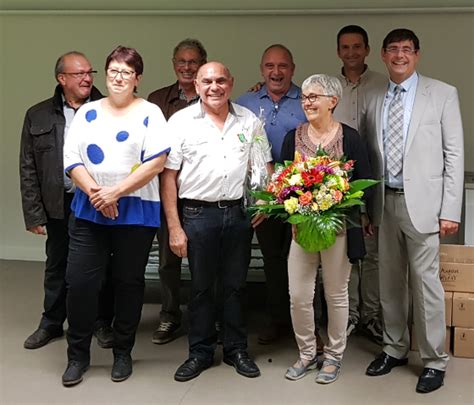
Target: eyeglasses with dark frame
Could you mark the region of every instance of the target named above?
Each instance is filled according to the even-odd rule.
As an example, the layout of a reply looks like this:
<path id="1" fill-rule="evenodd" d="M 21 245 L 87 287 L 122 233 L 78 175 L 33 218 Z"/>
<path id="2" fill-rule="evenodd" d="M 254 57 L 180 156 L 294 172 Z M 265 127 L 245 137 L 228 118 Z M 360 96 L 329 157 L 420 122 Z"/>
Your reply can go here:
<path id="1" fill-rule="evenodd" d="M 91 71 L 83 72 L 62 72 L 59 74 L 68 75 L 69 75 L 76 79 L 83 79 L 87 76 L 92 77 L 98 72 L 95 70 L 89 70 Z"/>
<path id="2" fill-rule="evenodd" d="M 409 47 L 398 47 L 393 46 L 385 48 L 385 51 L 390 54 L 397 54 L 400 52 L 403 54 L 410 55 L 414 54 L 418 51 L 417 50 Z"/>
<path id="3" fill-rule="evenodd" d="M 302 104 L 306 102 L 307 100 L 311 103 L 313 103 L 319 100 L 320 98 L 325 97 L 333 97 L 333 95 L 317 94 L 312 93 L 312 94 L 307 95 L 301 94 L 300 96 L 300 100 Z"/>
<path id="4" fill-rule="evenodd" d="M 127 81 L 131 79 L 133 75 L 133 74 L 137 73 L 135 71 L 123 70 L 119 70 L 111 68 L 108 68 L 106 72 L 108 77 L 111 79 L 115 79 L 120 73 L 122 80 Z"/>
<path id="5" fill-rule="evenodd" d="M 173 58 L 173 63 L 179 67 L 184 67 L 188 65 L 193 68 L 200 66 L 200 61 L 193 60 L 189 60 L 177 59 Z"/>

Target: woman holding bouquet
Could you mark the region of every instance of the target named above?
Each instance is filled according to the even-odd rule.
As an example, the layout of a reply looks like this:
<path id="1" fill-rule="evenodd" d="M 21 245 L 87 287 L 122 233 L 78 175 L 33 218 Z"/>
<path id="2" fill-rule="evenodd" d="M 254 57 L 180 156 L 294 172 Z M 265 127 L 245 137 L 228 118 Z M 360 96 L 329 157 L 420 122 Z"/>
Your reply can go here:
<path id="1" fill-rule="evenodd" d="M 316 368 L 317 360 L 313 303 L 315 282 L 319 265 L 321 264 L 325 295 L 328 309 L 328 343 L 324 349 L 324 360 L 316 379 L 317 383 L 326 384 L 335 381 L 338 377 L 346 344 L 346 329 L 348 318 L 348 284 L 351 268 L 351 261 L 362 259 L 365 253 L 362 228 L 345 229 L 338 234 L 335 243 L 327 249 L 314 253 L 308 252 L 295 241 L 296 226 L 293 226 L 293 239 L 290 250 L 288 267 L 292 322 L 299 350 L 299 359 L 288 370 L 285 377 L 293 381 L 304 377 L 307 371 Z M 320 74 L 308 77 L 302 84 L 301 103 L 308 121 L 286 135 L 281 152 L 281 161 L 294 161 L 296 152 L 303 156 L 315 156 L 319 148 L 324 149 L 330 158 L 340 160 L 343 156 L 355 161 L 351 180 L 366 178 L 372 178 L 366 148 L 357 131 L 333 119 L 333 113 L 342 95 L 342 88 L 338 78 Z M 357 211 L 357 220 L 361 221 L 359 211 L 354 207 Z"/>

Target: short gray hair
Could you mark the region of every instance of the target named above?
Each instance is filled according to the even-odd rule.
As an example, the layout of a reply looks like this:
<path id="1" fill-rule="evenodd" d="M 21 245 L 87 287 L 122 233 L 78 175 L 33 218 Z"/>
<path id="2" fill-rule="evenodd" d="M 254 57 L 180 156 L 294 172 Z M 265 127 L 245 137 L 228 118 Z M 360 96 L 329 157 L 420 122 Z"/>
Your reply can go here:
<path id="1" fill-rule="evenodd" d="M 199 53 L 201 60 L 201 64 L 205 64 L 207 61 L 207 53 L 204 47 L 200 41 L 196 39 L 190 38 L 186 38 L 177 44 L 173 51 L 173 59 L 180 50 L 185 49 L 191 49 L 195 50 Z"/>
<path id="2" fill-rule="evenodd" d="M 62 55 L 57 59 L 54 72 L 56 80 L 57 80 L 59 74 L 64 73 L 64 69 L 65 61 L 66 57 L 71 56 L 78 56 L 82 57 L 87 60 L 87 57 L 81 52 L 75 51 L 71 51 Z"/>
<path id="3" fill-rule="evenodd" d="M 318 85 L 322 88 L 325 95 L 337 97 L 338 101 L 341 99 L 343 90 L 340 80 L 338 78 L 324 74 L 315 74 L 310 76 L 304 80 L 301 87 L 303 91 L 312 86 Z"/>

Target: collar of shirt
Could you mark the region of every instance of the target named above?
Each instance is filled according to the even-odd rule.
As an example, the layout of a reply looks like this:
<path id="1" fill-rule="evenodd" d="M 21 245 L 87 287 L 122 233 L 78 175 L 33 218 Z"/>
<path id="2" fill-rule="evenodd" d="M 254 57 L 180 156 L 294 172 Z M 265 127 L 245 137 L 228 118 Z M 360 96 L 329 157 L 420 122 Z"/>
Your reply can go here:
<path id="1" fill-rule="evenodd" d="M 298 86 L 297 86 L 293 83 L 291 83 L 291 85 L 289 89 L 285 95 L 281 99 L 286 98 L 299 99 L 300 94 L 300 90 Z M 257 95 L 258 93 L 259 98 L 268 98 L 272 100 L 268 93 L 266 84 L 264 84 L 258 92 Z"/>
<path id="2" fill-rule="evenodd" d="M 198 113 L 192 118 L 197 119 L 201 119 L 205 117 L 207 115 L 203 107 L 203 105 L 202 100 L 199 100 L 199 106 Z M 229 114 L 230 114 L 236 117 L 240 117 L 242 116 L 238 114 L 229 99 L 228 103 L 229 109 Z"/>
<path id="3" fill-rule="evenodd" d="M 180 86 L 179 88 L 178 86 L 178 98 L 187 102 L 188 106 L 189 105 L 196 103 L 199 99 L 199 95 L 197 94 L 189 99 L 187 98 L 185 93 Z"/>
<path id="4" fill-rule="evenodd" d="M 391 97 L 393 97 L 394 90 L 396 86 L 399 86 L 407 93 L 413 90 L 413 86 L 417 86 L 416 85 L 418 81 L 418 75 L 416 71 L 411 75 L 411 76 L 401 83 L 399 84 L 394 83 L 392 80 L 389 80 L 389 88 L 388 90 Z"/>
<path id="5" fill-rule="evenodd" d="M 338 76 L 343 85 L 348 86 L 356 87 L 367 80 L 369 69 L 367 64 L 364 64 L 364 70 L 355 83 L 352 82 L 345 76 L 344 71 L 344 67 L 341 67 L 341 72 Z"/>

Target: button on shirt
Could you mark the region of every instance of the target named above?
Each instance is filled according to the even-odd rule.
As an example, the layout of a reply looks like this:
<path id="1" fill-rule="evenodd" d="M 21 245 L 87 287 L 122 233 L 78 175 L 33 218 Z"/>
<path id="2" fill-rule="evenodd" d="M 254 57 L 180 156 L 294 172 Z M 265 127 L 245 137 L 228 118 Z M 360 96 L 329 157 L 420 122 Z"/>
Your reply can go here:
<path id="1" fill-rule="evenodd" d="M 251 110 L 257 117 L 261 116 L 265 124 L 265 130 L 272 148 L 271 151 L 274 161 L 279 161 L 282 146 L 285 135 L 291 130 L 296 128 L 301 123 L 306 122 L 306 118 L 300 102 L 301 89 L 293 83 L 288 91 L 278 102 L 274 102 L 268 94 L 266 84 L 257 92 L 250 92 L 243 94 L 235 102 Z"/>
<path id="2" fill-rule="evenodd" d="M 345 77 L 342 69 L 340 74 L 336 75 L 342 84 L 343 92 L 342 97 L 334 111 L 333 115 L 335 120 L 343 123 L 357 130 L 359 129 L 360 119 L 360 109 L 362 105 L 363 95 L 365 93 L 371 89 L 387 83 L 388 79 L 383 75 L 377 72 L 372 71 L 367 67 L 355 84 Z"/>
<path id="3" fill-rule="evenodd" d="M 416 72 L 415 73 L 399 85 L 403 89 L 401 94 L 403 106 L 403 141 L 405 146 L 409 128 L 410 122 L 413 109 L 418 81 L 418 76 Z M 387 150 L 387 133 L 388 113 L 390 104 L 394 96 L 394 89 L 398 85 L 390 80 L 387 93 L 386 94 L 384 102 L 383 115 L 383 136 L 384 150 Z M 397 176 L 393 176 L 388 172 L 386 160 L 385 158 L 385 173 L 386 185 L 392 188 L 403 188 L 403 169 Z"/>
<path id="4" fill-rule="evenodd" d="M 203 110 L 201 101 L 183 110 L 176 112 L 169 120 L 167 129 L 168 139 L 172 140 L 171 152 L 168 157 L 165 167 L 169 169 L 180 170 L 178 177 L 178 198 L 192 199 L 211 202 L 223 200 L 235 200 L 243 197 L 244 185 L 248 165 L 251 140 L 256 135 L 262 135 L 262 142 L 268 142 L 265 133 L 261 128 L 260 122 L 252 112 L 234 103 L 230 103 L 230 110 L 222 130 L 220 130 Z M 269 163 L 272 159 L 269 151 L 266 156 Z"/>

